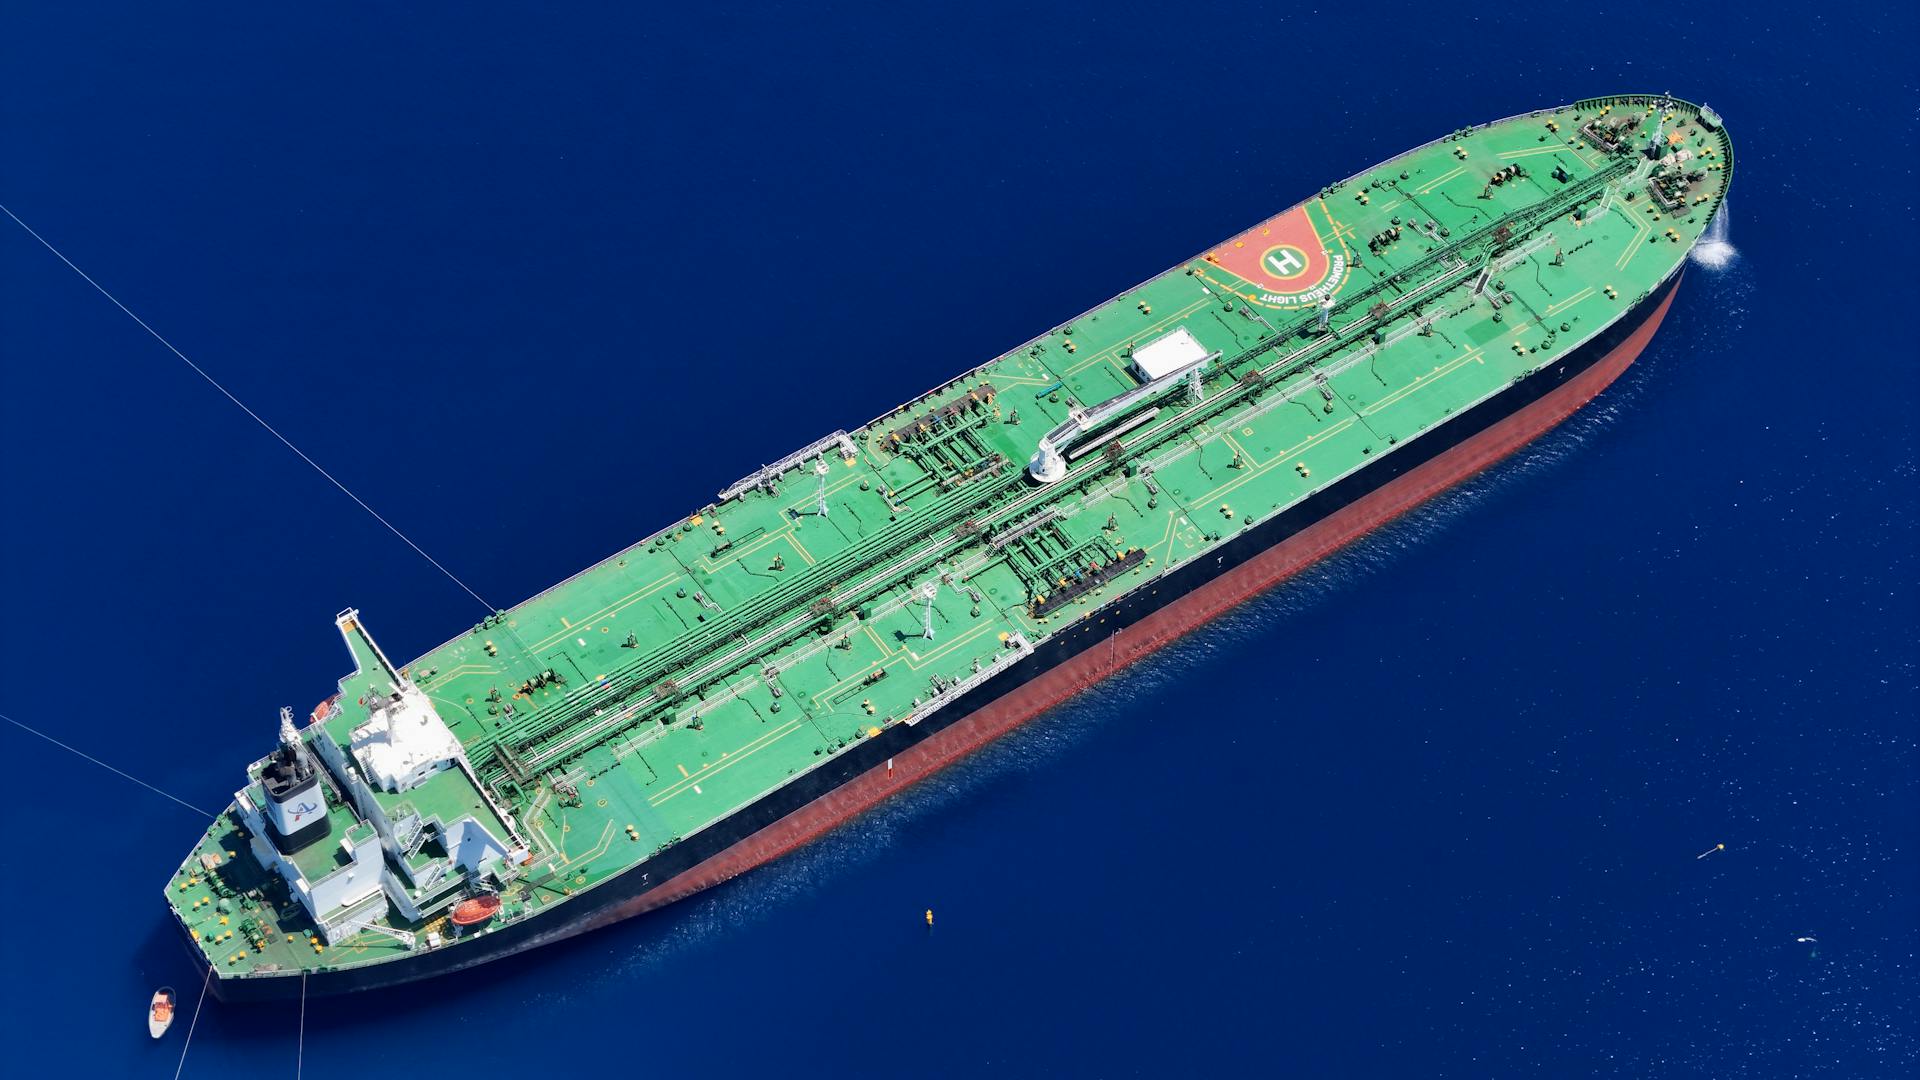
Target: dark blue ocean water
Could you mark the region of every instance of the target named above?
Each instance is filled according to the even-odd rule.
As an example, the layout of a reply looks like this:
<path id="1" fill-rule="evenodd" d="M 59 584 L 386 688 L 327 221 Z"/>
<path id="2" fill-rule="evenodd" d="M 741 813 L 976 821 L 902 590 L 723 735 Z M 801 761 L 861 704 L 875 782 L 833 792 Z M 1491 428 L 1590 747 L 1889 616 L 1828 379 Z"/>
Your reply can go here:
<path id="1" fill-rule="evenodd" d="M 1691 272 L 1655 345 L 1590 411 L 1517 461 L 801 855 L 651 917 L 412 992 L 311 1002 L 305 1021 L 305 1075 L 849 1075 L 1862 1077 L 1910 1074 L 1920 1056 L 1915 405 L 1912 274 L 1915 19 L 1908 9 L 1664 5 L 1150 6 L 710 10 L 703 6 L 10 5 L 0 16 L 0 199 L 490 600 L 520 599 L 708 499 L 718 485 L 805 440 L 874 415 L 1336 179 L 1458 126 L 1601 92 L 1670 90 L 1717 106 L 1737 143 L 1730 268 Z M 412 656 L 471 623 L 476 606 L 5 219 L 0 219 L 0 460 L 6 487 L 0 709 L 204 807 L 223 803 L 285 703 L 305 711 L 345 669 L 331 614 L 356 604 L 393 654 Z M 158 891 L 201 824 L 190 812 L 8 726 L 0 726 L 5 1069 L 10 1075 L 171 1076 L 187 1024 L 156 1046 L 139 1023 L 151 987 L 197 985 L 162 913 Z M 184 1066 L 187 1076 L 293 1076 L 299 1010 L 206 1007 Z"/>

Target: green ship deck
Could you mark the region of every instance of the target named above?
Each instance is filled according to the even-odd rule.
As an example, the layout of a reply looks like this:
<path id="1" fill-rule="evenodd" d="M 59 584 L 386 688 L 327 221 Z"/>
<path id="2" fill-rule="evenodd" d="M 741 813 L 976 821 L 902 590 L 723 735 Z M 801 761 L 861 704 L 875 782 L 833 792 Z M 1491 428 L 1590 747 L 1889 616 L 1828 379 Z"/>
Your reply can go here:
<path id="1" fill-rule="evenodd" d="M 450 904 L 480 887 L 517 882 L 496 925 L 542 916 L 890 726 L 914 721 L 1053 635 L 1070 631 L 1123 591 L 1141 587 L 1522 379 L 1603 329 L 1668 276 L 1708 225 L 1727 188 L 1732 152 L 1716 118 L 1689 104 L 1645 96 L 1596 99 L 1457 132 L 1341 182 L 862 427 L 829 435 L 725 489 L 714 502 L 394 671 L 351 611 L 340 619 L 357 670 L 301 735 L 315 753 L 354 774 L 353 742 L 375 703 L 410 683 L 458 740 L 464 758 L 405 792 L 372 791 L 380 829 L 330 780 L 328 837 L 292 857 L 298 873 L 315 882 L 350 862 L 342 838 L 377 844 L 418 919 L 373 898 L 329 927 L 297 899 L 230 806 L 168 884 L 168 901 L 223 978 L 373 963 L 429 948 L 461 948 L 446 920 Z M 1063 480 L 1035 480 L 1044 439 L 1058 451 Z M 462 820 L 499 843 L 468 850 Z"/>

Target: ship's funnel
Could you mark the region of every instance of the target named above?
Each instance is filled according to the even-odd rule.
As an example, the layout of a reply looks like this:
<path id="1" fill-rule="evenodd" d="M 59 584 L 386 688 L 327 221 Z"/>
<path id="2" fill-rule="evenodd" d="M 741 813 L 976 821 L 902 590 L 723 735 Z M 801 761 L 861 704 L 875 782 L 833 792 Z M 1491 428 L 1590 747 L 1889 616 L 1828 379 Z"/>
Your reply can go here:
<path id="1" fill-rule="evenodd" d="M 275 846 L 288 855 L 325 836 L 329 833 L 327 806 L 320 778 L 311 758 L 299 746 L 283 744 L 274 753 L 262 771 L 260 779 L 266 795 L 266 812 Z"/>

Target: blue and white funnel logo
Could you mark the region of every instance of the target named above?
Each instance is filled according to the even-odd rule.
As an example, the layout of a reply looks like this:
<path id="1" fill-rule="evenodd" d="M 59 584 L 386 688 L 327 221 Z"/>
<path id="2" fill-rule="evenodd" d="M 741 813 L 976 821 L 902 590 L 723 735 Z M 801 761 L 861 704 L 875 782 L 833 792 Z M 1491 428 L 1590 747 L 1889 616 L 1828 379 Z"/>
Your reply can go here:
<path id="1" fill-rule="evenodd" d="M 311 802 L 305 802 L 289 809 L 291 823 L 298 824 L 302 822 L 319 810 L 319 806 Z"/>

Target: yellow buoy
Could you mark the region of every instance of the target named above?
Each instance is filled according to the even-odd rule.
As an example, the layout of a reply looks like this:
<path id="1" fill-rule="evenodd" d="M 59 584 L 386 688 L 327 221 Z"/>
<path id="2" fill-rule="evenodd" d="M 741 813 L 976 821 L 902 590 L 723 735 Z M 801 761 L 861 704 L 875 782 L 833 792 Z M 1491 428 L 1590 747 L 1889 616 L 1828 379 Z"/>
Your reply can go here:
<path id="1" fill-rule="evenodd" d="M 934 917 L 931 909 L 927 909 L 925 912 L 925 922 L 931 928 L 934 924 Z"/>

